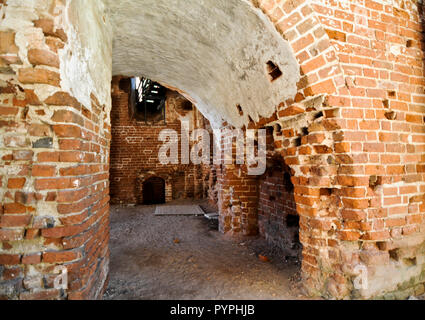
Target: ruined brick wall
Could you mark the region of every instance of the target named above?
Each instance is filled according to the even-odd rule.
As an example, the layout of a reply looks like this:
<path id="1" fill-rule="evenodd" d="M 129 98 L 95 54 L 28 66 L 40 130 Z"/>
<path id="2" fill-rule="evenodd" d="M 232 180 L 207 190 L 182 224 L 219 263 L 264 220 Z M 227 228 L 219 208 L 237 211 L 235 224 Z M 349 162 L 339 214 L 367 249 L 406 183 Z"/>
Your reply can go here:
<path id="1" fill-rule="evenodd" d="M 219 228 L 221 232 L 236 235 L 240 234 L 249 236 L 258 234 L 258 185 L 257 176 L 249 176 L 246 164 L 236 164 L 237 141 L 231 125 L 224 123 L 220 131 L 220 138 L 217 138 L 217 143 L 220 147 L 221 151 L 214 155 L 214 160 L 221 164 L 216 166 L 217 186 L 216 184 L 219 215 Z M 231 155 L 232 163 L 227 163 Z"/>
<path id="2" fill-rule="evenodd" d="M 339 0 L 253 0 L 291 45 L 302 75 L 295 98 L 282 102 L 271 117 L 250 123 L 248 128 L 272 127 L 275 150 L 290 169 L 294 198 L 299 219 L 299 238 L 302 245 L 302 269 L 304 284 L 311 294 L 338 298 L 403 297 L 424 292 L 425 273 L 424 132 L 423 10 L 421 2 L 400 0 Z M 87 74 L 111 70 L 105 59 L 99 64 L 86 61 L 80 65 L 69 65 L 85 56 L 73 53 L 76 37 L 66 37 L 67 26 L 61 16 L 63 8 L 59 2 L 41 1 L 47 4 L 35 9 L 32 1 L 7 0 L 0 3 L 4 19 L 0 20 L 0 154 L 0 267 L 0 296 L 7 298 L 95 298 L 101 295 L 108 268 L 108 221 L 109 105 L 102 98 L 105 93 L 96 89 L 98 82 L 87 78 Z M 225 232 L 249 235 L 257 233 L 264 215 L 257 210 L 266 204 L 261 191 L 274 177 L 250 177 L 242 165 L 223 165 L 210 172 L 209 181 L 217 180 L 216 188 L 205 189 L 198 172 L 209 172 L 205 167 L 189 176 L 188 193 L 206 192 L 218 201 L 220 212 L 220 229 Z M 123 113 L 115 108 L 112 118 L 128 152 L 139 137 L 134 124 L 128 125 L 128 107 Z M 128 177 L 140 175 L 139 170 L 119 176 L 123 184 L 122 195 L 115 184 L 112 194 L 131 202 L 137 202 L 133 181 Z M 70 289 L 62 292 L 51 287 L 55 266 L 69 266 Z M 369 287 L 362 290 L 353 286 L 358 275 L 357 266 L 366 266 Z M 120 159 L 120 166 L 111 169 L 111 173 L 122 168 L 135 152 L 121 157 L 119 148 L 112 147 L 113 156 Z M 108 41 L 93 40 L 85 43 L 106 46 L 92 53 L 92 58 L 108 52 Z M 118 88 L 114 93 L 115 104 L 124 104 L 128 97 Z M 154 126 L 146 140 L 149 147 L 160 128 Z M 12 9 L 29 11 L 28 16 L 4 9 L 11 3 L 15 4 Z M 264 77 L 272 76 L 264 61 Z M 109 79 L 103 79 L 101 88 L 109 88 Z M 151 150 L 137 146 L 137 150 L 149 155 Z M 232 142 L 224 140 L 225 148 L 233 148 Z M 97 21 L 105 21 L 105 17 L 99 14 Z"/>
<path id="3" fill-rule="evenodd" d="M 256 3 L 275 24 L 278 31 L 290 42 L 299 63 L 303 76 L 298 85 L 298 93 L 293 100 L 282 103 L 271 124 L 275 126 L 275 143 L 279 145 L 286 164 L 292 169 L 295 198 L 300 219 L 300 239 L 303 245 L 303 272 L 309 292 L 337 297 L 369 297 L 373 296 L 404 297 L 415 292 L 424 292 L 424 243 L 423 160 L 424 123 L 423 110 L 424 84 L 422 32 L 422 3 L 414 1 L 325 1 L 286 1 L 264 0 Z M 367 266 L 369 285 L 367 289 L 356 289 L 353 284 L 358 273 L 354 270 L 357 265 Z"/>
<path id="4" fill-rule="evenodd" d="M 275 24 L 277 29 L 291 44 L 303 76 L 298 84 L 298 93 L 294 98 L 281 103 L 272 117 L 249 123 L 248 128 L 274 127 L 274 143 L 291 171 L 296 208 L 300 218 L 300 240 L 303 246 L 303 261 L 302 268 L 306 286 L 312 294 L 337 297 L 370 297 L 375 296 L 404 297 L 424 290 L 424 248 L 423 155 L 423 87 L 422 4 L 408 1 L 282 1 L 266 0 L 255 2 Z M 219 181 L 222 192 L 220 207 L 221 230 L 239 232 L 245 228 L 241 218 L 239 198 L 255 183 L 244 176 L 239 166 L 222 166 Z M 354 281 L 359 275 L 358 266 L 366 268 L 369 286 L 365 289 L 354 287 Z M 257 212 L 251 212 L 251 227 L 255 229 Z M 253 197 L 252 204 L 263 200 Z M 240 187 L 240 192 L 235 192 L 235 185 Z"/>
<path id="5" fill-rule="evenodd" d="M 65 8 L 46 1 L 38 7 L 31 2 L 1 1 L 0 10 L 2 17 L 0 23 L 0 299 L 70 299 L 99 298 L 102 294 L 108 272 L 109 206 L 108 170 L 110 130 L 108 108 L 92 94 L 90 104 L 83 105 L 61 86 L 65 81 L 70 81 L 61 68 L 68 61 L 60 58 L 63 49 L 71 44 L 63 25 L 54 24 L 63 16 Z M 57 267 L 65 267 L 68 272 L 68 290 L 54 288 L 54 280 L 62 271 Z M 111 70 L 105 61 L 104 70 Z"/>
<path id="6" fill-rule="evenodd" d="M 170 190 L 167 200 L 191 198 L 204 198 L 208 187 L 204 180 L 209 179 L 209 166 L 205 166 L 202 171 L 201 166 L 190 164 L 182 164 L 181 157 L 181 124 L 180 119 L 189 119 L 191 129 L 208 127 L 208 121 L 194 108 L 190 110 L 184 110 L 184 106 L 188 101 L 176 92 L 169 90 L 167 94 L 166 105 L 166 124 L 161 120 L 146 123 L 135 119 L 129 109 L 129 88 L 122 82 L 127 78 L 115 77 L 112 84 L 112 110 L 111 114 L 112 128 L 111 163 L 111 202 L 116 203 L 122 203 L 139 204 L 143 203 L 142 194 L 142 184 L 145 179 L 151 176 L 158 176 L 166 180 Z M 160 132 L 165 129 L 171 129 L 177 131 L 179 138 L 179 165 L 172 164 L 164 165 L 159 162 L 158 156 L 160 148 L 164 143 L 158 140 Z"/>
<path id="7" fill-rule="evenodd" d="M 218 195 L 218 207 L 220 211 L 219 223 L 219 228 L 221 232 L 237 235 L 241 234 L 249 236 L 258 234 L 258 185 L 256 177 L 248 176 L 245 167 L 238 165 L 223 165 L 220 169 L 217 183 L 219 188 Z"/>
<path id="8" fill-rule="evenodd" d="M 296 258 L 297 260 L 301 258 L 302 248 L 299 238 L 299 216 L 296 209 L 296 204 L 294 194 L 294 187 L 291 180 L 293 173 L 290 168 L 286 165 L 281 155 L 276 150 L 280 145 L 275 142 L 274 135 L 275 128 L 273 126 L 265 127 L 266 133 L 266 172 L 262 175 L 258 177 L 259 200 L 258 201 L 258 218 L 259 234 L 265 238 L 270 245 L 280 248 L 282 253 L 288 258 Z M 279 131 L 278 136 L 283 135 Z"/>
<path id="9" fill-rule="evenodd" d="M 295 257 L 300 257 L 301 253 L 301 245 L 299 239 L 299 216 L 296 210 L 296 203 L 294 197 L 294 188 L 290 180 L 291 176 L 289 169 L 284 167 L 281 163 L 272 162 L 272 163 L 266 174 L 259 178 L 259 193 L 258 216 L 259 231 L 260 235 L 267 239 L 271 245 L 279 247 L 286 256 Z"/>

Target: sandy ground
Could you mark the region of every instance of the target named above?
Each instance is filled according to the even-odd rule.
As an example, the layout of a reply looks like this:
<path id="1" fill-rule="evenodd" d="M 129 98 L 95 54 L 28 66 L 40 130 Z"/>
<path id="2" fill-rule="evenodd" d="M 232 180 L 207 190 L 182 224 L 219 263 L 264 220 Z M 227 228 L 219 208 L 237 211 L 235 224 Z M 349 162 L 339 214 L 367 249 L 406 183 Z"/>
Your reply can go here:
<path id="1" fill-rule="evenodd" d="M 303 299 L 298 283 L 299 265 L 298 261 L 287 261 L 280 255 L 278 250 L 270 248 L 262 238 L 253 238 L 234 240 L 218 232 L 213 224 L 203 217 L 185 216 L 170 216 L 160 217 L 154 216 L 155 206 L 144 206 L 128 207 L 112 206 L 111 211 L 111 245 L 110 282 L 103 299 L 257 299 Z M 259 253 L 270 258 L 269 262 L 261 261 L 258 257 Z M 202 207 L 208 211 L 207 206 Z"/>

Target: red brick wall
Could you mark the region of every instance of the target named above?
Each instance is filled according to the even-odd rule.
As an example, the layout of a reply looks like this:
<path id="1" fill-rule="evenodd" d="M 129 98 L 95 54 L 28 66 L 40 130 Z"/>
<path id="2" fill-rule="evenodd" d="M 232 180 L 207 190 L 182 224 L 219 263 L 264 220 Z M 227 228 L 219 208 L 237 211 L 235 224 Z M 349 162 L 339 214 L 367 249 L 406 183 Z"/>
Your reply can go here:
<path id="1" fill-rule="evenodd" d="M 27 42 L 19 54 L 16 42 L 17 35 L 14 30 L 0 31 L 0 72 L 3 79 L 0 83 L 0 299 L 67 299 L 97 298 L 102 295 L 108 271 L 109 252 L 108 248 L 109 230 L 109 165 L 110 128 L 106 109 L 92 94 L 91 105 L 83 105 L 61 88 L 57 50 L 69 41 L 62 29 L 53 30 L 53 16 L 46 12 L 45 19 L 34 21 L 35 27 L 19 26 L 20 37 L 24 35 Z M 68 271 L 68 289 L 62 291 L 52 286 L 59 272 L 56 268 L 64 265 Z M 50 92 L 45 98 L 37 93 L 41 89 Z M 39 30 L 42 38 L 35 38 L 30 35 Z M 23 55 L 28 57 L 28 62 L 22 60 Z"/>
<path id="2" fill-rule="evenodd" d="M 424 74 L 421 18 L 423 13 L 422 4 L 414 1 L 302 1 L 262 0 L 259 5 L 275 24 L 278 31 L 290 42 L 300 66 L 302 78 L 298 84 L 298 93 L 294 99 L 281 104 L 276 115 L 280 128 L 274 135 L 287 165 L 294 171 L 293 180 L 297 211 L 300 215 L 300 238 L 303 245 L 303 271 L 307 285 L 312 293 L 341 297 L 347 296 L 366 297 L 381 295 L 388 291 L 387 296 L 407 296 L 413 292 L 423 290 L 423 275 L 424 219 L 423 150 L 424 142 L 423 92 Z M 369 273 L 369 289 L 357 290 L 353 285 L 356 274 L 353 267 L 360 264 L 367 266 Z M 415 263 L 411 264 L 414 255 Z"/>
<path id="3" fill-rule="evenodd" d="M 178 117 L 191 115 L 191 126 L 195 128 L 204 127 L 204 122 L 208 127 L 208 122 L 194 107 L 193 111 L 182 110 L 182 103 L 188 100 L 174 92 L 168 90 L 166 104 L 166 124 L 162 121 L 147 124 L 142 121 L 136 121 L 129 110 L 129 88 L 125 87 L 125 81 L 119 82 L 127 78 L 114 77 L 113 84 L 111 120 L 112 124 L 111 167 L 111 202 L 116 203 L 143 203 L 141 188 L 144 179 L 149 176 L 156 175 L 163 178 L 171 189 L 170 195 L 167 201 L 173 199 L 196 198 L 203 198 L 205 193 L 204 179 L 209 170 L 200 170 L 200 166 L 196 166 L 192 164 L 181 164 L 181 150 L 180 146 L 181 138 L 181 123 Z M 179 134 L 179 165 L 162 165 L 158 160 L 159 149 L 164 143 L 158 140 L 160 132 L 165 129 L 173 129 Z M 140 181 L 140 174 L 144 176 Z"/>

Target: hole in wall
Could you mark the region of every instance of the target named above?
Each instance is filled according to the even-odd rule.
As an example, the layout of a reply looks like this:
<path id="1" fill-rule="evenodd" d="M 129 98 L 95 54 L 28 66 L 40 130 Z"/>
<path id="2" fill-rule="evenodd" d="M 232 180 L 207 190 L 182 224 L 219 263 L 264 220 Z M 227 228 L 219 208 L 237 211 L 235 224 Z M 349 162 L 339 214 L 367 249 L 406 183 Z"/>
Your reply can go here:
<path id="1" fill-rule="evenodd" d="M 288 192 L 292 192 L 294 190 L 294 186 L 291 179 L 291 174 L 289 172 L 285 172 L 284 175 L 284 186 L 286 191 Z"/>
<path id="2" fill-rule="evenodd" d="M 388 251 L 389 255 L 392 260 L 398 261 L 399 257 L 398 259 L 398 249 L 393 249 Z"/>
<path id="3" fill-rule="evenodd" d="M 333 164 L 331 165 L 336 164 L 336 161 L 334 157 L 333 156 L 329 156 L 326 161 L 327 161 L 328 164 Z"/>
<path id="4" fill-rule="evenodd" d="M 373 190 L 375 190 L 378 186 L 382 184 L 382 177 L 374 175 L 371 175 L 369 179 L 369 187 Z"/>
<path id="5" fill-rule="evenodd" d="M 323 117 L 324 115 L 322 111 L 319 112 L 314 115 L 313 121 L 314 120 L 316 120 Z"/>
<path id="6" fill-rule="evenodd" d="M 129 93 L 131 88 L 131 79 L 129 78 L 124 78 L 119 81 L 119 89 L 124 92 Z"/>
<path id="7" fill-rule="evenodd" d="M 289 227 L 299 227 L 299 217 L 298 215 L 288 214 L 286 218 L 286 225 Z M 295 235 L 298 236 L 298 234 Z"/>
<path id="8" fill-rule="evenodd" d="M 414 258 L 405 258 L 403 259 L 403 263 L 407 266 L 413 266 L 417 265 L 417 261 L 415 256 Z"/>
<path id="9" fill-rule="evenodd" d="M 301 130 L 303 136 L 307 136 L 309 133 L 308 128 L 307 127 L 303 127 Z"/>
<path id="10" fill-rule="evenodd" d="M 384 107 L 387 108 L 389 108 L 389 100 L 388 99 L 384 99 L 382 102 Z"/>
<path id="11" fill-rule="evenodd" d="M 23 111 L 22 115 L 22 119 L 26 119 L 29 111 L 29 108 L 26 106 Z"/>
<path id="12" fill-rule="evenodd" d="M 153 123 L 161 121 L 166 121 L 166 95 L 167 89 L 160 84 L 149 79 L 135 77 L 131 83 L 131 91 L 129 107 L 131 107 L 134 118 L 138 121 L 143 121 Z"/>
<path id="13" fill-rule="evenodd" d="M 413 40 L 410 39 L 406 41 L 406 47 L 409 48 L 413 46 Z"/>
<path id="14" fill-rule="evenodd" d="M 333 191 L 332 188 L 321 188 L 320 191 L 320 195 L 323 196 L 328 196 L 332 195 Z"/>
<path id="15" fill-rule="evenodd" d="M 387 251 L 386 248 L 386 246 L 387 242 L 383 241 L 378 242 L 376 243 L 379 249 L 379 250 L 383 251 Z"/>
<path id="16" fill-rule="evenodd" d="M 394 91 L 388 91 L 388 96 L 392 98 L 395 98 L 396 96 L 396 92 Z"/>
<path id="17" fill-rule="evenodd" d="M 294 146 L 299 147 L 297 146 L 301 146 L 301 139 L 302 141 L 301 137 L 298 137 L 294 139 Z"/>
<path id="18" fill-rule="evenodd" d="M 282 72 L 281 71 L 277 65 L 271 61 L 268 61 L 267 64 L 267 71 L 270 77 L 270 79 L 272 82 L 277 79 L 281 76 L 282 76 Z"/>
<path id="19" fill-rule="evenodd" d="M 185 100 L 182 104 L 182 109 L 186 111 L 190 111 L 193 110 L 193 105 L 189 100 Z"/>
<path id="20" fill-rule="evenodd" d="M 266 130 L 266 135 L 273 137 L 274 127 L 270 126 L 268 126 L 260 128 L 263 130 Z M 258 133 L 257 134 L 258 136 Z"/>
<path id="21" fill-rule="evenodd" d="M 389 120 L 395 120 L 397 115 L 396 112 L 392 111 L 389 111 L 385 113 L 384 116 Z"/>
<path id="22" fill-rule="evenodd" d="M 280 124 L 275 124 L 274 127 L 274 131 L 276 135 L 282 135 L 282 128 Z"/>
<path id="23" fill-rule="evenodd" d="M 241 105 L 237 105 L 237 109 L 239 113 L 239 115 L 243 116 L 241 115 L 243 115 L 243 111 Z"/>

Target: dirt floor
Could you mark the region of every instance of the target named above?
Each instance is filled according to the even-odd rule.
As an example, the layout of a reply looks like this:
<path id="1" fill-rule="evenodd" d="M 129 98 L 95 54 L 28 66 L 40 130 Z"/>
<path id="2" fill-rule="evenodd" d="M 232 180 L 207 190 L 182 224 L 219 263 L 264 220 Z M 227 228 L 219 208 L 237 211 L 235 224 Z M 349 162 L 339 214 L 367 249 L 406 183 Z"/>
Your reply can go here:
<path id="1" fill-rule="evenodd" d="M 110 242 L 111 256 L 109 285 L 104 296 L 106 300 L 119 299 L 279 299 L 303 299 L 299 286 L 299 262 L 295 260 L 287 261 L 280 255 L 278 250 L 270 248 L 262 238 L 254 238 L 234 240 L 218 232 L 215 225 L 202 216 L 154 216 L 155 206 L 143 206 L 129 207 L 111 206 L 111 238 Z M 259 259 L 259 254 L 268 257 L 271 261 L 265 262 Z M 204 209 L 209 212 L 208 206 L 202 205 Z"/>

